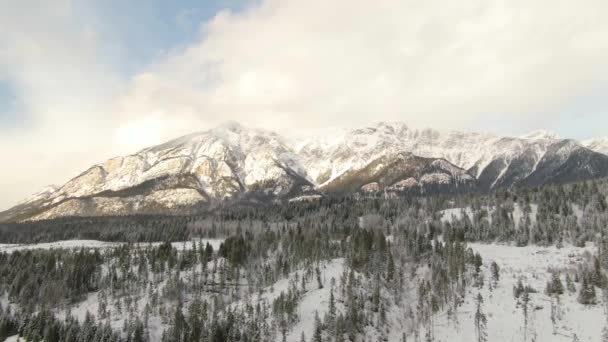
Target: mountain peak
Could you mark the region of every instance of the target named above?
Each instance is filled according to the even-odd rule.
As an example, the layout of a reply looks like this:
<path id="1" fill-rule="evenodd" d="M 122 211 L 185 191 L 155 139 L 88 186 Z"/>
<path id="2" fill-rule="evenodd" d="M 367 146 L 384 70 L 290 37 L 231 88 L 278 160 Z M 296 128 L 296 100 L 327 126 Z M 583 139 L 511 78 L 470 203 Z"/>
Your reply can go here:
<path id="1" fill-rule="evenodd" d="M 454 183 L 455 189 L 444 188 L 450 181 L 472 177 L 472 188 L 486 190 L 517 185 L 533 185 L 595 178 L 608 176 L 608 149 L 604 141 L 588 142 L 584 145 L 600 154 L 581 148 L 570 148 L 581 144 L 573 140 L 560 140 L 555 133 L 546 130 L 536 131 L 515 139 L 486 134 L 410 128 L 403 122 L 380 122 L 357 129 L 325 129 L 317 135 L 308 134 L 307 138 L 289 140 L 276 133 L 259 128 L 248 128 L 233 120 L 207 130 L 184 136 L 125 157 L 116 157 L 89 169 L 71 180 L 59 189 L 49 188 L 35 195 L 19 206 L 0 214 L 0 221 L 40 219 L 74 215 L 107 215 L 142 213 L 169 213 L 191 205 L 209 205 L 226 200 L 273 200 L 314 193 L 355 191 L 369 183 L 379 183 L 379 189 L 388 188 L 402 181 L 414 184 L 423 193 L 434 191 L 460 191 L 461 182 Z"/>
<path id="2" fill-rule="evenodd" d="M 216 127 L 214 130 L 222 130 L 229 131 L 235 133 L 240 133 L 244 128 L 241 124 L 235 121 L 230 120 L 223 123 Z"/>
<path id="3" fill-rule="evenodd" d="M 386 131 L 393 133 L 397 133 L 408 129 L 408 127 L 405 123 L 398 121 L 380 121 L 375 124 L 375 128 L 379 130 Z"/>
<path id="4" fill-rule="evenodd" d="M 540 129 L 542 130 L 536 130 L 524 135 L 520 136 L 521 139 L 536 140 L 555 140 L 560 138 L 558 134 L 552 131 L 548 130 L 544 130 Z"/>

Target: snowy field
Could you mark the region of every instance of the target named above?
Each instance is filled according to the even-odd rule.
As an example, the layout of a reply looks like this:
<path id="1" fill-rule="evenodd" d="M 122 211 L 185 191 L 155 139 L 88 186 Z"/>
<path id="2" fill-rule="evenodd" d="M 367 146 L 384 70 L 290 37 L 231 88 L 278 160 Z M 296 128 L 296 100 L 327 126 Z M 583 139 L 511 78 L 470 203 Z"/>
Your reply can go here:
<path id="1" fill-rule="evenodd" d="M 117 247 L 127 243 L 123 242 L 107 242 L 95 240 L 65 240 L 48 243 L 32 244 L 0 244 L 0 252 L 5 252 L 10 253 L 16 251 L 43 249 L 78 249 L 83 248 L 100 249 Z M 224 239 L 196 239 L 191 241 L 173 242 L 172 245 L 178 250 L 188 250 L 192 248 L 192 241 L 196 241 L 199 245 L 201 241 L 203 244 L 210 243 L 215 250 L 218 250 Z M 157 242 L 153 243 L 141 243 L 135 244 L 142 247 L 149 246 L 157 246 L 163 243 L 161 242 Z"/>
<path id="2" fill-rule="evenodd" d="M 578 291 L 581 283 L 575 283 L 577 291 L 571 294 L 567 291 L 560 297 L 561 317 L 557 322 L 555 332 L 551 318 L 551 298 L 543 293 L 546 285 L 551 276 L 549 268 L 562 270 L 561 281 L 566 286 L 564 271 L 574 270 L 578 264 L 583 262 L 591 255 L 596 253 L 596 248 L 592 246 L 581 248 L 569 246 L 560 249 L 553 247 L 546 248 L 534 246 L 518 247 L 490 244 L 468 244 L 472 249 L 481 254 L 484 264 L 482 269 L 486 281 L 482 290 L 469 286 L 464 305 L 459 309 L 457 326 L 453 321 L 449 321 L 446 313 L 439 314 L 435 320 L 435 333 L 436 341 L 463 342 L 477 341 L 474 329 L 475 298 L 478 292 L 483 296 L 484 302 L 482 307 L 488 319 L 487 327 L 488 341 L 508 342 L 513 341 L 524 341 L 524 319 L 522 307 L 517 305 L 513 292 L 513 288 L 521 277 L 523 283 L 530 285 L 539 292 L 531 295 L 531 302 L 534 309 L 530 311 L 530 320 L 527 341 L 551 342 L 573 341 L 575 333 L 579 341 L 600 341 L 601 331 L 606 324 L 600 289 L 596 289 L 598 305 L 585 306 L 577 302 Z M 490 273 L 489 266 L 493 260 L 500 266 L 500 279 L 496 288 L 490 291 L 488 285 L 490 281 Z"/>

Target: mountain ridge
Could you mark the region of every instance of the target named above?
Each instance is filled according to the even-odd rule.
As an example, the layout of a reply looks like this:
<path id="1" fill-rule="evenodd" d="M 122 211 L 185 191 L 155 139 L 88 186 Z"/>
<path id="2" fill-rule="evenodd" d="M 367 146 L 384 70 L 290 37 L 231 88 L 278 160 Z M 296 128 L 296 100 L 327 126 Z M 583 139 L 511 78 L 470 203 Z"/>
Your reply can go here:
<path id="1" fill-rule="evenodd" d="M 269 130 L 247 128 L 235 122 L 230 122 L 208 130 L 183 136 L 129 155 L 115 157 L 89 168 L 60 187 L 47 188 L 0 214 L 0 221 L 35 220 L 74 215 L 98 215 L 152 213 L 170 213 L 190 207 L 242 200 L 255 202 L 278 201 L 303 196 L 380 192 L 394 192 L 409 195 L 487 191 L 502 187 L 539 185 L 597 178 L 608 176 L 608 155 L 593 150 L 603 151 L 601 143 L 558 138 L 553 132 L 537 131 L 518 137 L 499 136 L 484 133 L 415 129 L 401 122 L 383 122 L 361 128 L 336 130 L 331 134 L 289 139 Z"/>

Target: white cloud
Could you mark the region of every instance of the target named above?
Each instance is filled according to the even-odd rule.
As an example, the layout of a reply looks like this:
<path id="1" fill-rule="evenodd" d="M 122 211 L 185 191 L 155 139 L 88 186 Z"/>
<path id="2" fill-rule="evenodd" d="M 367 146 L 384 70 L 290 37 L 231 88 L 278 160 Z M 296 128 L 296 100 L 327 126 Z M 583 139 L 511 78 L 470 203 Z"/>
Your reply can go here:
<path id="1" fill-rule="evenodd" d="M 608 12 L 608 3 L 604 1 L 498 1 L 474 0 L 453 2 L 439 1 L 388 1 L 318 0 L 266 0 L 258 7 L 241 14 L 222 13 L 202 27 L 202 39 L 169 58 L 134 80 L 131 93 L 121 100 L 128 113 L 159 109 L 175 117 L 193 118 L 204 126 L 231 118 L 251 124 L 269 124 L 279 129 L 322 126 L 328 124 L 364 124 L 372 120 L 402 120 L 414 125 L 444 128 L 467 128 L 480 116 L 513 116 L 513 120 L 537 124 L 569 100 L 608 80 L 608 23 L 603 16 Z"/>
<path id="2" fill-rule="evenodd" d="M 608 82 L 608 2 L 601 0 L 539 0 L 535 1 L 477 0 L 450 1 L 384 0 L 265 0 L 243 13 L 220 12 L 212 21 L 202 24 L 200 39 L 148 67 L 130 80 L 124 80 L 106 60 L 95 30 L 79 14 L 74 0 L 60 0 L 49 2 L 0 0 L 0 48 L 0 72 L 16 83 L 29 117 L 27 129 L 0 134 L 0 153 L 12 163 L 2 171 L 0 207 L 8 205 L 51 182 L 61 182 L 93 163 L 115 154 L 121 154 L 195 130 L 201 130 L 227 120 L 289 132 L 296 129 L 340 125 L 356 126 L 379 120 L 402 120 L 414 126 L 471 129 L 480 117 L 505 121 L 505 116 L 523 126 L 543 126 L 567 102 Z"/>
<path id="3" fill-rule="evenodd" d="M 59 0 L 50 2 L 30 1 L 0 1 L 0 74 L 4 76 L 14 90 L 21 111 L 18 118 L 7 127 L 0 126 L 0 155 L 3 161 L 0 179 L 0 208 L 8 206 L 51 183 L 62 182 L 101 158 L 112 155 L 111 144 L 104 141 L 112 129 L 114 118 L 107 115 L 112 102 L 120 92 L 121 83 L 111 67 L 104 63 L 103 52 L 99 51 L 94 29 L 81 22 L 75 1 Z"/>

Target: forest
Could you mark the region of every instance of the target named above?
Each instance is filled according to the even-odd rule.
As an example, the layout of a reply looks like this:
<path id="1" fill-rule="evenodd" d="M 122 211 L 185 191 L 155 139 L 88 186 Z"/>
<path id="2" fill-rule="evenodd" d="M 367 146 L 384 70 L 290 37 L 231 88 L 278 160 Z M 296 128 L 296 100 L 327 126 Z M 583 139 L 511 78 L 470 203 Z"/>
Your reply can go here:
<path id="1" fill-rule="evenodd" d="M 483 245 L 508 246 L 515 248 L 586 248 L 592 250 L 575 264 L 549 270 L 542 288 L 527 283 L 531 280 L 521 276 L 508 291 L 516 308 L 522 312 L 522 341 L 535 341 L 535 335 L 533 298 L 543 295 L 551 301 L 551 317 L 557 330 L 558 303 L 571 293 L 580 307 L 597 307 L 606 303 L 608 259 L 606 228 L 608 221 L 608 180 L 598 180 L 571 184 L 501 190 L 488 194 L 421 197 L 397 197 L 381 193 L 257 206 L 220 207 L 208 212 L 184 216 L 76 217 L 46 221 L 4 224 L 0 228 L 0 262 L 0 340 L 17 335 L 28 341 L 178 341 L 441 341 L 443 319 L 458 328 L 465 300 L 473 307 L 471 328 L 477 341 L 493 341 L 488 326 L 494 322 L 485 312 L 488 293 L 498 293 L 505 272 L 494 260 L 487 260 L 472 247 Z M 104 249 L 91 247 L 38 249 L 33 244 L 62 240 L 96 240 L 121 243 Z M 31 247 L 8 251 L 1 248 L 10 244 Z M 221 240 L 220 248 L 214 248 L 209 239 Z M 608 340 L 608 333 L 595 339 Z M 606 318 L 597 320 L 603 328 Z"/>

